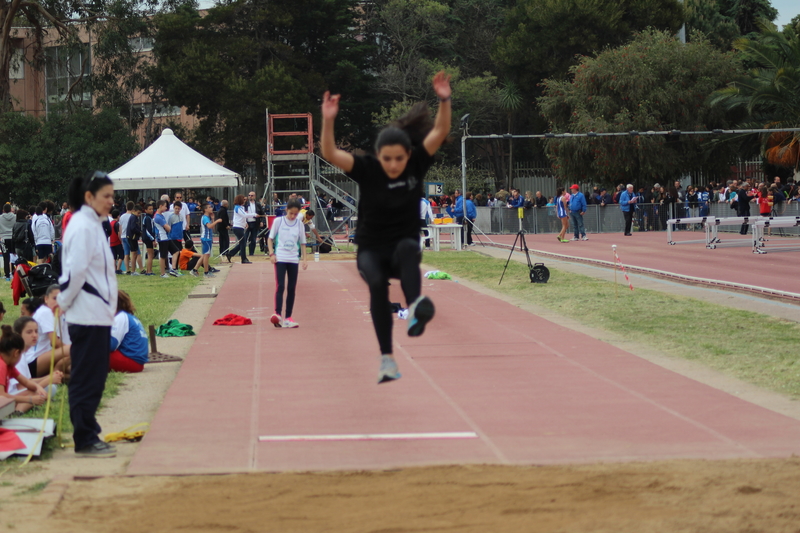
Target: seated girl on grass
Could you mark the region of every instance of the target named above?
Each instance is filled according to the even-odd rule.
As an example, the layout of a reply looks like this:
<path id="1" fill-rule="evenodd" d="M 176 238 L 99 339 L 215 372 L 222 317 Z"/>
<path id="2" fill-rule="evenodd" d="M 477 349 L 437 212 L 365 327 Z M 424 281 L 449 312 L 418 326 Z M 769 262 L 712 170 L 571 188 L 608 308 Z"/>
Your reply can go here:
<path id="1" fill-rule="evenodd" d="M 2 337 L 0 337 L 0 396 L 14 400 L 17 411 L 23 412 L 28 410 L 34 405 L 43 405 L 46 400 L 46 392 L 40 385 L 26 378 L 19 373 L 16 366 L 20 360 L 25 344 L 21 336 L 13 332 L 11 326 L 3 325 L 2 330 Z M 9 393 L 10 379 L 16 379 L 27 390 L 15 395 Z"/>
<path id="2" fill-rule="evenodd" d="M 148 343 L 148 336 L 141 322 L 134 316 L 135 307 L 129 295 L 124 291 L 118 290 L 117 311 L 111 331 L 110 360 L 110 371 L 133 373 L 141 372 L 148 361 L 149 348 Z"/>
<path id="3" fill-rule="evenodd" d="M 38 343 L 33 359 L 29 361 L 32 378 L 44 377 L 49 374 L 51 363 L 51 358 L 55 357 L 54 367 L 69 378 L 71 366 L 70 353 L 70 342 L 66 337 L 68 333 L 64 322 L 60 316 L 58 327 L 55 322 L 55 311 L 58 306 L 56 299 L 60 293 L 60 286 L 55 284 L 48 287 L 43 300 L 43 304 L 33 313 L 32 317 L 38 323 L 39 333 Z M 53 342 L 55 342 L 55 355 L 53 355 Z"/>
<path id="4" fill-rule="evenodd" d="M 12 331 L 22 337 L 24 344 L 23 352 L 18 363 L 16 364 L 16 368 L 20 375 L 46 389 L 50 384 L 61 384 L 64 377 L 62 372 L 54 369 L 52 381 L 49 374 L 49 367 L 47 373 L 43 377 L 37 378 L 32 378 L 31 373 L 31 363 L 35 363 L 35 353 L 37 348 L 38 338 L 38 323 L 31 317 L 26 316 L 18 318 L 14 323 Z M 16 395 L 27 390 L 18 379 L 11 379 L 7 390 L 11 395 Z M 34 405 L 30 404 L 24 404 L 17 407 L 17 411 L 24 412 L 30 409 Z M 52 392 L 55 395 L 55 386 Z"/>

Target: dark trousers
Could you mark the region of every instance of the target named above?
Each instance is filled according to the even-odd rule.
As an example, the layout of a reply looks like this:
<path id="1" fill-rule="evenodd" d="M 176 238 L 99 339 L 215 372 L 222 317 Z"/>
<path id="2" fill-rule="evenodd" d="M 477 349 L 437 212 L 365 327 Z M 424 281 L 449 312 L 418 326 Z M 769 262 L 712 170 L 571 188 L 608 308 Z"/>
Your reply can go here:
<path id="1" fill-rule="evenodd" d="M 246 252 L 247 246 L 245 239 L 246 231 L 244 228 L 233 227 L 233 231 L 238 241 L 236 245 L 228 252 L 227 256 L 233 256 L 239 253 L 243 262 L 247 260 Z"/>
<path id="2" fill-rule="evenodd" d="M 632 227 L 632 221 L 634 212 L 633 208 L 628 211 L 623 211 L 623 213 L 625 224 L 625 228 L 624 232 L 626 235 L 631 233 Z"/>
<path id="3" fill-rule="evenodd" d="M 73 437 L 76 452 L 101 441 L 99 437 L 101 429 L 96 419 L 96 412 L 101 400 L 109 370 L 109 351 L 111 331 L 111 326 L 88 326 L 71 324 L 68 328 L 72 342 L 71 351 L 71 375 L 68 387 L 69 395 L 70 417 L 74 428 Z"/>
<path id="4" fill-rule="evenodd" d="M 283 307 L 283 301 L 284 291 L 286 291 L 286 318 L 291 318 L 293 310 L 299 266 L 297 263 L 289 263 L 279 262 L 274 265 L 275 269 L 276 283 L 275 306 L 275 313 L 281 316 Z"/>
<path id="5" fill-rule="evenodd" d="M 248 234 L 246 240 L 250 241 L 249 242 L 249 253 L 251 256 L 255 254 L 256 243 L 259 230 L 259 222 L 252 222 L 248 224 Z"/>
<path id="6" fill-rule="evenodd" d="M 389 278 L 400 279 L 403 292 L 408 306 L 419 297 L 421 290 L 421 274 L 419 268 L 421 254 L 418 240 L 406 238 L 399 241 L 370 248 L 359 247 L 357 257 L 357 267 L 362 277 L 368 285 L 370 293 L 370 308 L 373 324 L 382 354 L 392 354 L 392 329 L 393 321 L 391 304 L 389 298 Z"/>
<path id="7" fill-rule="evenodd" d="M 3 255 L 4 265 L 4 272 L 6 277 L 10 277 L 11 273 L 10 254 L 15 252 L 15 245 L 13 239 L 4 239 L 3 243 L 4 247 Z"/>
<path id="8" fill-rule="evenodd" d="M 220 228 L 218 231 L 219 245 L 219 249 L 220 253 L 225 252 L 230 246 L 230 239 L 229 234 L 227 228 Z"/>

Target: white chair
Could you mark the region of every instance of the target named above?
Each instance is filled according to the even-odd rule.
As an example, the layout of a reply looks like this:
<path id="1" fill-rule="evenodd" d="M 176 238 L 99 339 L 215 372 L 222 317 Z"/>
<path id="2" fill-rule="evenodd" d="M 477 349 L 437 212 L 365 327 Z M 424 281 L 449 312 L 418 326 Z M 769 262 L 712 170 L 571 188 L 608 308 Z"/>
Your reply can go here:
<path id="1" fill-rule="evenodd" d="M 431 236 L 430 231 L 428 228 L 422 228 L 420 232 L 420 249 L 423 250 L 426 248 L 425 243 L 426 240 L 430 240 Z"/>

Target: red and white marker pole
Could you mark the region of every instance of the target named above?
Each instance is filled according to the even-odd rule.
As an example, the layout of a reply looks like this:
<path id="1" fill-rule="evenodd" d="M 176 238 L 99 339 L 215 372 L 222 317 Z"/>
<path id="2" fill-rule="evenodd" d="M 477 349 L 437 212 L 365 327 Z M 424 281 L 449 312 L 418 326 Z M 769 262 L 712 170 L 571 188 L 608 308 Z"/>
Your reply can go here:
<path id="1" fill-rule="evenodd" d="M 619 257 L 617 253 L 617 246 L 612 244 L 612 252 L 613 250 L 615 265 L 614 263 L 615 279 L 615 288 L 616 286 L 616 266 L 618 263 L 624 275 L 625 279 L 628 283 L 630 290 L 633 292 L 634 288 L 626 271 L 624 266 Z"/>

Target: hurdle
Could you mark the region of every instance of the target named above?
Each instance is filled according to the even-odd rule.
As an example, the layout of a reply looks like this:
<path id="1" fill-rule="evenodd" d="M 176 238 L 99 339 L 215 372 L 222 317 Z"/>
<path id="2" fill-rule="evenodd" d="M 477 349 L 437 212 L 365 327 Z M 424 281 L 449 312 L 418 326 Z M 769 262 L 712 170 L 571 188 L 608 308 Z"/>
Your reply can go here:
<path id="1" fill-rule="evenodd" d="M 753 225 L 757 221 L 763 218 L 759 216 L 750 216 L 746 217 L 735 217 L 717 218 L 706 223 L 708 230 L 708 242 L 706 248 L 713 249 L 720 247 L 755 246 L 755 243 L 760 243 L 760 236 L 742 239 L 735 239 L 723 241 L 719 238 L 719 226 L 740 226 L 744 224 Z"/>
<path id="2" fill-rule="evenodd" d="M 753 240 L 752 238 L 753 253 L 758 254 L 766 254 L 770 252 L 791 251 L 800 251 L 800 242 L 793 244 L 783 244 L 773 245 L 767 248 L 763 236 L 765 228 L 774 228 L 795 227 L 800 226 L 800 217 L 776 217 L 757 221 L 753 225 Z"/>
<path id="3" fill-rule="evenodd" d="M 703 243 L 707 245 L 710 243 L 710 232 L 708 222 L 714 222 L 717 218 L 714 216 L 708 216 L 704 217 L 677 218 L 666 220 L 667 228 L 668 245 Z M 674 241 L 672 237 L 673 225 L 677 226 L 679 224 L 701 224 L 704 226 L 705 238 L 701 240 Z"/>

